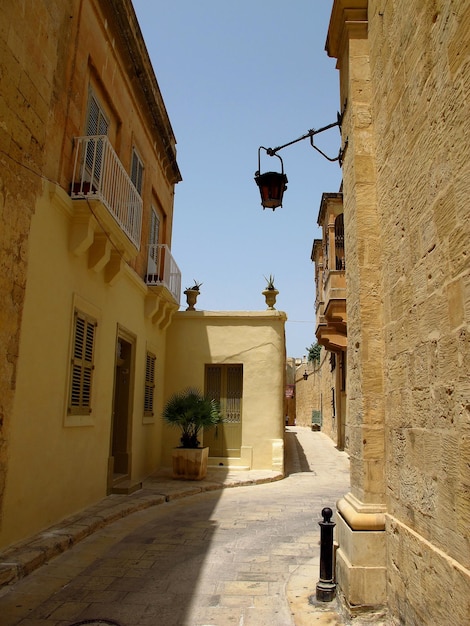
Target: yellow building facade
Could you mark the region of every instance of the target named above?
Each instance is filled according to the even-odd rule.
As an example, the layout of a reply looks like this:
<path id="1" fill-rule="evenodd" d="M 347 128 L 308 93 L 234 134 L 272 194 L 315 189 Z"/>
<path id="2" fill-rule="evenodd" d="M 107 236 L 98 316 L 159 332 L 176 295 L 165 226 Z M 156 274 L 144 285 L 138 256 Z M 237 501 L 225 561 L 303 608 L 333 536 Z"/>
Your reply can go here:
<path id="1" fill-rule="evenodd" d="M 391 618 L 399 624 L 467 624 L 470 613 L 470 504 L 468 370 L 470 317 L 469 208 L 468 197 L 470 62 L 470 2 L 420 0 L 385 2 L 379 0 L 334 0 L 326 46 L 327 54 L 337 59 L 340 81 L 343 146 L 348 142 L 343 161 L 343 198 L 346 270 L 347 352 L 347 385 L 346 440 L 351 462 L 351 491 L 338 503 L 336 576 L 343 596 L 352 612 L 369 607 L 387 607 Z"/>
<path id="2" fill-rule="evenodd" d="M 284 472 L 284 410 L 285 364 L 286 359 L 284 327 L 286 319 L 285 313 L 275 310 L 257 312 L 217 311 L 181 311 L 175 314 L 167 334 L 167 348 L 165 368 L 167 378 L 166 393 L 170 394 L 188 387 L 203 389 L 221 402 L 225 421 L 218 429 L 217 438 L 212 431 L 204 433 L 203 444 L 209 446 L 209 463 L 215 466 L 250 469 L 268 469 Z M 168 444 L 178 445 L 178 432 L 166 431 L 165 438 Z M 169 466 L 172 445 L 166 445 L 163 454 L 163 463 Z M 239 398 L 235 411 L 231 411 L 227 404 Z"/>
<path id="3" fill-rule="evenodd" d="M 173 392 L 191 384 L 212 391 L 219 370 L 225 378 L 238 376 L 238 420 L 224 426 L 223 437 L 212 443 L 212 463 L 283 470 L 283 402 L 285 367 L 284 314 L 278 311 L 205 313 L 198 311 L 180 311 L 181 273 L 171 251 L 174 190 L 181 178 L 176 159 L 176 141 L 130 0 L 14 1 L 1 3 L 2 31 L 5 118 L 2 128 L 2 269 L 1 368 L 2 436 L 0 442 L 0 549 L 28 537 L 112 493 L 132 492 L 146 476 L 169 464 L 175 435 L 165 429 L 161 416 L 165 400 Z M 226 400 L 225 386 L 217 391 Z M 230 444 L 216 448 L 222 439 Z"/>

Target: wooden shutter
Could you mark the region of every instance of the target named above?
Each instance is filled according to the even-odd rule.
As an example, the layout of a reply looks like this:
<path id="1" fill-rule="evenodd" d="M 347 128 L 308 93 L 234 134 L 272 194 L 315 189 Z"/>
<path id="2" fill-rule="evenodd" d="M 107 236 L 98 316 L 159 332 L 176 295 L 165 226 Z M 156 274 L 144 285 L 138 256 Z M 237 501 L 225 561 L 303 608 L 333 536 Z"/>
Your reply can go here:
<path id="1" fill-rule="evenodd" d="M 142 192 L 143 174 L 143 164 L 134 148 L 132 153 L 131 174 L 131 179 L 140 196 Z"/>
<path id="2" fill-rule="evenodd" d="M 157 213 L 153 205 L 151 208 L 151 214 L 149 234 L 148 259 L 148 280 L 155 282 L 160 279 L 159 272 L 160 272 L 159 253 L 158 243 L 159 241 L 159 233 L 160 221 Z"/>
<path id="3" fill-rule="evenodd" d="M 107 135 L 109 126 L 109 123 L 105 116 L 103 111 L 94 95 L 90 94 L 89 100 L 86 133 L 87 136 Z M 103 144 L 103 140 L 90 141 L 87 145 L 86 162 L 88 170 L 93 172 L 93 176 L 95 183 L 99 181 L 100 177 L 104 150 Z"/>
<path id="4" fill-rule="evenodd" d="M 157 245 L 159 242 L 159 238 L 160 220 L 158 215 L 154 207 L 152 205 L 151 210 L 151 219 L 149 237 L 149 245 Z"/>
<path id="5" fill-rule="evenodd" d="M 91 413 L 91 402 L 92 384 L 94 365 L 94 349 L 95 345 L 96 321 L 82 313 L 75 311 L 74 324 L 73 349 L 71 367 L 71 375 L 69 409 L 69 413 L 80 414 Z"/>
<path id="6" fill-rule="evenodd" d="M 206 395 L 210 398 L 220 402 L 222 389 L 221 387 L 222 371 L 221 366 L 217 365 L 213 366 L 209 365 L 206 368 Z"/>
<path id="7" fill-rule="evenodd" d="M 155 369 L 156 357 L 149 352 L 147 352 L 146 359 L 145 382 L 144 411 L 144 416 L 154 416 L 154 400 L 155 378 Z"/>

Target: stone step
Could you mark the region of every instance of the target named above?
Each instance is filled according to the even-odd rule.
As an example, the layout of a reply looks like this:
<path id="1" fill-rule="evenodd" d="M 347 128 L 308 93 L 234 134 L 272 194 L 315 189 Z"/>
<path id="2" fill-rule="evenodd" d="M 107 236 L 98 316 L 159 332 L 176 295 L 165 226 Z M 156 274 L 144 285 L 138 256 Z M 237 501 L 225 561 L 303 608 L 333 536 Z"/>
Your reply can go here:
<path id="1" fill-rule="evenodd" d="M 142 482 L 136 482 L 128 480 L 123 480 L 113 485 L 111 492 L 113 494 L 129 495 L 141 489 L 142 489 Z"/>

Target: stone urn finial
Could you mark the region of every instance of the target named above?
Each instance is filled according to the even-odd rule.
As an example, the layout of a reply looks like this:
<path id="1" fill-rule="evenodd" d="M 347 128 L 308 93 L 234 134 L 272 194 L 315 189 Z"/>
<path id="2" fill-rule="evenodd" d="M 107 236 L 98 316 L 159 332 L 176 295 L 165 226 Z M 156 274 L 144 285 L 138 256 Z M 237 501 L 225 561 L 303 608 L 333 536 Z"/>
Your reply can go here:
<path id="1" fill-rule="evenodd" d="M 184 293 L 187 301 L 188 306 L 186 311 L 194 311 L 197 298 L 200 292 L 200 288 L 202 284 L 194 280 L 194 285 L 185 289 Z"/>
<path id="2" fill-rule="evenodd" d="M 267 310 L 275 310 L 274 304 L 276 303 L 276 299 L 279 292 L 274 285 L 274 276 L 270 274 L 269 278 L 264 277 L 267 282 L 266 288 L 261 292 L 265 297 L 266 302 L 267 306 Z"/>

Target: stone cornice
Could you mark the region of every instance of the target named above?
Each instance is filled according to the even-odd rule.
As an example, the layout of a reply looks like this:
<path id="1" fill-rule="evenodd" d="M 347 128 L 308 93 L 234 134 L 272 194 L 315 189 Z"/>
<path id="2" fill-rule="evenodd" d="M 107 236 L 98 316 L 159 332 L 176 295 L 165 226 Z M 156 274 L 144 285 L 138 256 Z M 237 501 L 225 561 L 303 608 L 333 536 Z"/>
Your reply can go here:
<path id="1" fill-rule="evenodd" d="M 334 0 L 325 48 L 327 54 L 331 57 L 339 59 L 346 41 L 352 38 L 367 38 L 368 20 L 368 0 Z"/>
<path id="2" fill-rule="evenodd" d="M 217 311 L 197 310 L 188 312 L 186 311 L 179 311 L 175 314 L 175 318 L 188 319 L 210 319 L 214 321 L 219 320 L 223 321 L 228 320 L 243 320 L 260 321 L 267 320 L 271 321 L 276 320 L 282 322 L 287 321 L 287 314 L 281 310 L 273 309 L 275 310 L 253 311 Z"/>
<path id="3" fill-rule="evenodd" d="M 174 184 L 183 180 L 177 164 L 175 146 L 176 142 L 168 115 L 136 16 L 131 0 L 100 0 L 104 5 L 108 4 L 116 21 L 118 33 L 122 39 L 129 57 L 130 63 L 129 70 L 131 75 L 131 79 L 136 81 L 143 95 L 147 107 L 147 111 L 151 118 L 156 132 L 158 141 L 162 146 L 165 157 L 171 171 L 170 181 Z"/>
<path id="4" fill-rule="evenodd" d="M 342 208 L 343 200 L 343 196 L 342 192 L 329 192 L 327 193 L 323 193 L 321 201 L 318 215 L 317 220 L 317 224 L 321 227 L 323 224 L 328 206 L 333 203 L 340 204 Z"/>

